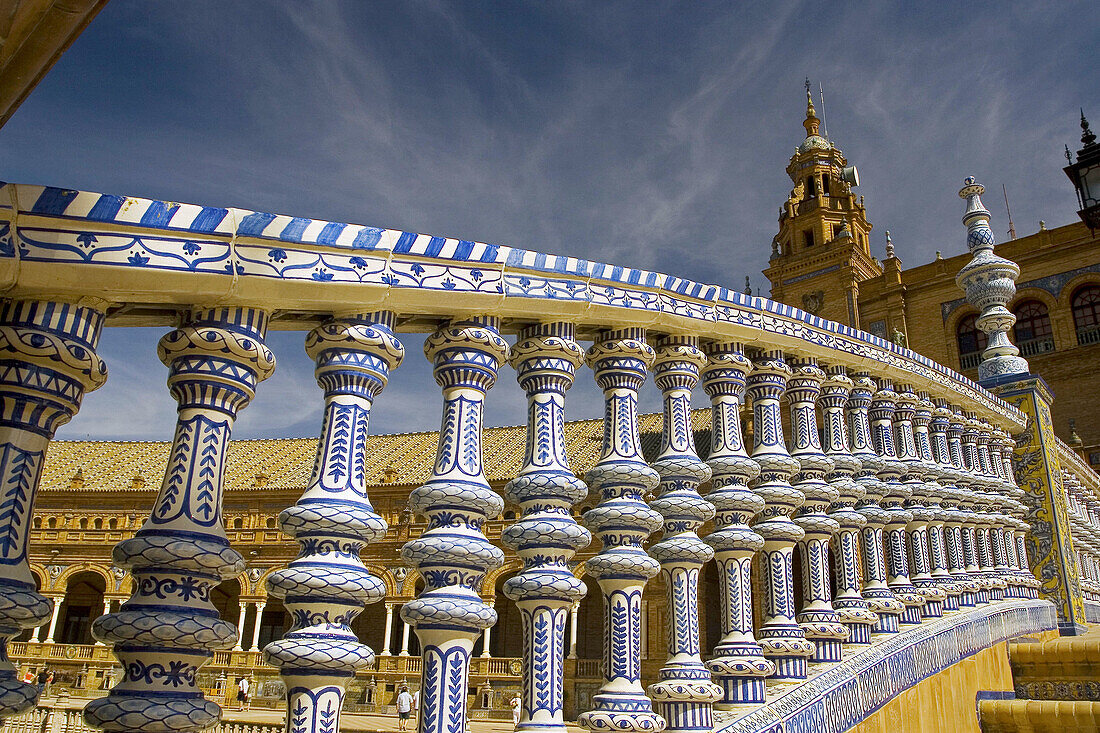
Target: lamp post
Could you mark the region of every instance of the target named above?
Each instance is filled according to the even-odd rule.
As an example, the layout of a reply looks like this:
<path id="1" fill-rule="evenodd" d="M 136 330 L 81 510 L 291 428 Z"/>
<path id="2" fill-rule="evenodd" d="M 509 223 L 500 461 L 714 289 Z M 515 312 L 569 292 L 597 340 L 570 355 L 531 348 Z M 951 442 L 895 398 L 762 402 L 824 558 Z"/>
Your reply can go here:
<path id="1" fill-rule="evenodd" d="M 1092 230 L 1100 229 L 1100 146 L 1095 135 L 1091 130 L 1082 110 L 1080 123 L 1082 131 L 1081 141 L 1083 146 L 1077 153 L 1076 164 L 1071 159 L 1070 152 L 1067 145 L 1065 153 L 1068 164 L 1064 170 L 1076 189 L 1080 208 L 1078 213 L 1083 222 Z"/>

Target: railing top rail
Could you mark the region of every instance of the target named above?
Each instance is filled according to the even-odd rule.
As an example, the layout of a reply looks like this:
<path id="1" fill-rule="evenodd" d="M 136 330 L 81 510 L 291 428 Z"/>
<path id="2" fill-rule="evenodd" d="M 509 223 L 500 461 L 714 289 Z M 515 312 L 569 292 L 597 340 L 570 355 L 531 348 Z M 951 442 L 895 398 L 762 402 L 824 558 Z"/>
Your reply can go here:
<path id="1" fill-rule="evenodd" d="M 122 325 L 172 324 L 177 308 L 197 305 L 259 304 L 281 313 L 273 328 L 297 328 L 335 311 L 383 309 L 433 319 L 476 314 L 494 315 L 518 321 L 553 318 L 575 322 L 581 327 L 644 326 L 663 331 L 789 349 L 853 368 L 892 373 L 898 378 L 953 401 L 1016 433 L 1026 424 L 1022 413 L 965 377 L 917 353 L 870 334 L 767 299 L 659 273 L 471 241 L 229 208 L 209 207 L 32 185 L 0 183 L 0 286 L 9 298 L 95 298 L 125 306 L 109 321 Z M 74 270 L 59 278 L 59 267 Z"/>

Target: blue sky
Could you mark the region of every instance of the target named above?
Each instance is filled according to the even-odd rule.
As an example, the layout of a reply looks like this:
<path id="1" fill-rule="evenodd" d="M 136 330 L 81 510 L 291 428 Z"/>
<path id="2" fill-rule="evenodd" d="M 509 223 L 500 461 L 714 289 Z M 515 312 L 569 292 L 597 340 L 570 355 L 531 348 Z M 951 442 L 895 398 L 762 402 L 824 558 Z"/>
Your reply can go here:
<path id="1" fill-rule="evenodd" d="M 454 236 L 652 269 L 741 289 L 747 274 L 759 291 L 779 208 L 790 186 L 783 168 L 803 135 L 804 77 L 824 84 L 829 135 L 860 170 L 876 255 L 881 253 L 887 228 L 907 267 L 965 250 L 958 188 L 969 173 L 987 185 L 995 232 L 1008 229 L 999 186 L 1008 185 L 1016 228 L 1022 235 L 1075 220 L 1074 194 L 1062 171 L 1062 146 L 1079 147 L 1078 106 L 1100 121 L 1100 29 L 1090 3 L 550 2 L 145 2 L 112 0 L 0 132 L 0 179 L 290 214 Z M 101 342 L 112 376 L 58 438 L 169 439 L 175 413 L 154 348 L 160 331 L 108 329 Z M 321 398 L 302 347 L 303 333 L 272 333 L 280 368 L 241 417 L 236 437 L 315 435 Z M 420 334 L 407 336 L 408 357 L 377 404 L 371 427 L 376 433 L 437 428 L 438 409 Z M 507 367 L 488 399 L 488 424 L 523 422 L 523 397 Z M 598 417 L 601 406 L 589 371 L 583 369 L 571 397 L 571 417 Z M 660 401 L 650 385 L 642 406 L 654 410 Z"/>

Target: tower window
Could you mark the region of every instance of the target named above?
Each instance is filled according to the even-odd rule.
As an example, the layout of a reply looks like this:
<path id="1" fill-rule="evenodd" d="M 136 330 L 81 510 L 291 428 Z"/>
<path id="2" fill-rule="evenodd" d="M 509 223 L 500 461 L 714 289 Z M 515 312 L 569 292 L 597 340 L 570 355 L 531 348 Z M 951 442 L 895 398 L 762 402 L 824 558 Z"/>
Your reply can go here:
<path id="1" fill-rule="evenodd" d="M 981 354 L 988 345 L 988 336 L 976 327 L 977 314 L 971 314 L 960 320 L 957 326 L 956 333 L 960 357 L 960 365 L 963 370 L 976 368 L 981 360 Z"/>
<path id="2" fill-rule="evenodd" d="M 822 177 L 822 196 L 830 196 L 830 181 L 828 175 Z"/>
<path id="3" fill-rule="evenodd" d="M 808 176 L 806 180 L 806 194 L 807 198 L 817 197 L 817 192 L 816 177 L 812 176 Z"/>
<path id="4" fill-rule="evenodd" d="M 832 228 L 833 234 L 834 239 L 838 237 L 840 233 L 843 229 L 843 224 L 834 224 Z"/>
<path id="5" fill-rule="evenodd" d="M 1072 297 L 1072 312 L 1079 345 L 1084 345 L 1100 343 L 1100 286 L 1093 284 L 1087 284 L 1077 290 Z"/>
<path id="6" fill-rule="evenodd" d="M 1046 305 L 1036 300 L 1029 300 L 1020 304 L 1014 311 L 1017 319 L 1013 330 L 1016 344 L 1025 356 L 1029 356 L 1054 350 L 1054 344 L 1051 323 Z"/>
<path id="7" fill-rule="evenodd" d="M 814 246 L 814 235 L 812 230 L 804 230 L 803 233 L 804 245 L 806 248 L 810 248 Z"/>

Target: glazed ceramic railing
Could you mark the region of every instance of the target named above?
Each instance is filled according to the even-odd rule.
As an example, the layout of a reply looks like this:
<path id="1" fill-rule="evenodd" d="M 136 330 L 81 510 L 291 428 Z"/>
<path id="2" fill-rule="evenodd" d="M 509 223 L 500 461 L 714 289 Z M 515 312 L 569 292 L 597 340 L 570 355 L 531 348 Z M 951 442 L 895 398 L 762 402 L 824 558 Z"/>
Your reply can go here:
<path id="1" fill-rule="evenodd" d="M 1062 477 L 1073 545 L 1077 557 L 1087 621 L 1100 623 L 1100 475 L 1063 441 L 1057 440 L 1059 462 L 1062 468 Z"/>
<path id="2" fill-rule="evenodd" d="M 1024 414 L 962 376 L 893 343 L 768 300 L 660 274 L 489 245 L 359 226 L 30 186 L 5 185 L 0 193 L 0 279 L 8 299 L 0 316 L 0 485 L 7 494 L 0 520 L 0 635 L 6 640 L 51 618 L 50 601 L 35 592 L 25 555 L 34 492 L 49 439 L 107 375 L 95 349 L 102 325 L 168 325 L 157 350 L 180 411 L 164 481 L 147 522 L 115 547 L 114 560 L 134 577 L 131 599 L 93 624 L 94 636 L 111 645 L 127 673 L 108 695 L 87 705 L 86 718 L 103 730 L 197 730 L 217 723 L 221 709 L 196 688 L 198 668 L 237 640 L 235 625 L 216 617 L 209 589 L 245 569 L 227 539 L 221 507 L 225 451 L 235 419 L 276 364 L 263 339 L 269 327 L 310 329 L 305 342 L 323 393 L 324 417 L 313 475 L 298 503 L 280 514 L 280 528 L 302 547 L 296 560 L 267 577 L 267 594 L 283 599 L 294 626 L 263 653 L 287 683 L 287 730 L 312 733 L 337 729 L 347 679 L 374 658 L 349 627 L 364 604 L 381 600 L 386 587 L 363 566 L 358 552 L 389 529 L 368 501 L 362 458 L 372 404 L 405 354 L 394 330 L 431 331 L 424 344 L 444 401 L 434 474 L 409 495 L 409 509 L 429 522 L 401 551 L 427 585 L 400 613 L 417 632 L 423 652 L 421 733 L 461 730 L 473 643 L 497 618 L 477 594 L 485 575 L 505 558 L 484 531 L 503 506 L 482 468 L 482 408 L 503 364 L 511 363 L 529 403 L 524 466 L 502 491 L 523 513 L 499 535 L 525 562 L 503 591 L 520 608 L 524 637 L 521 729 L 561 729 L 565 622 L 585 592 L 570 559 L 596 535 L 603 548 L 584 564 L 603 596 L 605 639 L 601 689 L 579 723 L 592 730 L 709 730 L 713 708 L 765 702 L 766 680 L 805 680 L 809 664 L 841 662 L 844 642 L 868 645 L 872 631 L 890 634 L 960 608 L 1034 596 L 1036 582 L 1025 566 L 1022 494 L 1012 481 L 1010 435 L 1024 428 Z M 583 362 L 591 368 L 605 401 L 603 455 L 582 481 L 570 472 L 564 448 L 565 396 Z M 641 687 L 640 622 L 642 588 L 660 572 L 668 595 L 668 660 L 648 692 Z M 713 558 L 720 568 L 722 638 L 704 665 L 701 656 L 697 589 L 700 569 Z M 648 464 L 638 441 L 637 398 L 651 370 L 664 399 L 664 429 L 658 459 Z M 692 391 L 701 387 L 712 402 L 712 445 L 705 463 L 695 452 L 689 413 Z M 8 668 L 0 673 L 0 716 L 28 708 L 37 695 Z M 752 401 L 754 429 L 751 457 L 742 442 L 739 405 Z M 749 571 L 757 551 L 763 557 L 763 598 L 753 599 Z M 601 497 L 579 526 L 569 510 L 590 491 Z M 784 437 L 783 409 L 790 409 L 790 452 Z M 794 582 L 802 582 L 804 606 L 795 609 Z M 658 528 L 664 533 L 647 553 L 642 544 Z M 502 323 L 518 335 L 513 347 L 501 335 Z M 714 531 L 701 539 L 696 533 L 714 516 Z M 827 575 L 833 565 L 837 576 L 835 604 Z M 803 557 L 801 578 L 793 576 L 795 551 Z M 754 605 L 764 622 L 753 629 Z"/>

